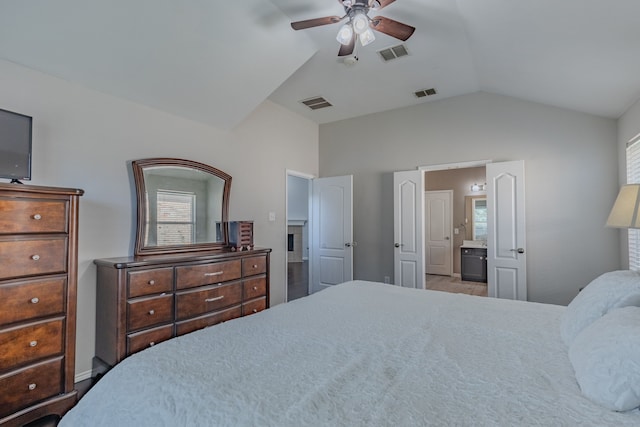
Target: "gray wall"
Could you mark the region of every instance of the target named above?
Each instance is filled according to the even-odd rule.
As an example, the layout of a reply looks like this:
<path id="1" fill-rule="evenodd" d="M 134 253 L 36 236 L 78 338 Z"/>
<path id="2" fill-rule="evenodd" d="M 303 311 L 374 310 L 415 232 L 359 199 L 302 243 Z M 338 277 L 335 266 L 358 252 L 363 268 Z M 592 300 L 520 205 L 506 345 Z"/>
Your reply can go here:
<path id="1" fill-rule="evenodd" d="M 358 244 L 354 251 L 354 277 L 360 279 L 382 281 L 384 276 L 393 277 L 393 200 L 392 175 L 394 171 L 414 169 L 418 166 L 489 159 L 494 161 L 525 160 L 528 298 L 532 301 L 566 304 L 576 295 L 579 289 L 601 273 L 620 268 L 619 232 L 603 227 L 617 192 L 618 172 L 617 126 L 616 120 L 603 118 L 492 94 L 480 92 L 320 126 L 320 176 L 354 174 L 354 239 Z"/>
<path id="2" fill-rule="evenodd" d="M 98 92 L 4 61 L 0 61 L 0 108 L 23 113 L 34 117 L 33 148 L 33 185 L 81 188 L 86 191 L 80 202 L 79 261 L 76 378 L 83 379 L 89 374 L 94 353 L 96 272 L 92 259 L 132 255 L 135 228 L 135 197 L 128 168 L 128 161 L 151 157 L 177 157 L 206 163 L 232 175 L 229 219 L 254 220 L 254 241 L 257 246 L 272 248 L 271 267 L 271 303 L 276 304 L 285 301 L 286 244 L 285 203 L 286 169 L 299 170 L 311 174 L 318 174 L 318 125 L 267 101 L 240 125 L 231 131 L 224 131 Z M 269 211 L 276 214 L 276 221 L 268 221 Z M 273 126 L 284 122 L 287 126 Z"/>

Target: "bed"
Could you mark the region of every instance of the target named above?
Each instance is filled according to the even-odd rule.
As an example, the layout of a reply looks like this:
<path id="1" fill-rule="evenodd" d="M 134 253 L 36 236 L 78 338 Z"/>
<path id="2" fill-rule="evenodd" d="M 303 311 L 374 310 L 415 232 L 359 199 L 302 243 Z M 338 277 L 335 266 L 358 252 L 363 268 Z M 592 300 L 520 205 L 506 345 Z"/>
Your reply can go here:
<path id="1" fill-rule="evenodd" d="M 172 339 L 129 357 L 110 370 L 59 422 L 62 427 L 99 426 L 318 426 L 519 425 L 563 426 L 584 425 L 640 426 L 640 412 L 636 407 L 625 411 L 612 410 L 585 395 L 579 384 L 570 354 L 562 324 L 568 307 L 402 288 L 368 281 L 351 281 L 247 317 L 234 320 Z"/>

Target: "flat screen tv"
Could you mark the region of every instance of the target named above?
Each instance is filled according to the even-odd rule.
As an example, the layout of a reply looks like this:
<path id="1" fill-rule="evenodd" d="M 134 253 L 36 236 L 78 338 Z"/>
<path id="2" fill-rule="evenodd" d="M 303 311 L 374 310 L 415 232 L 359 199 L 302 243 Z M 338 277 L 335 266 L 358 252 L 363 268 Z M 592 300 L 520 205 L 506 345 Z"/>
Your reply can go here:
<path id="1" fill-rule="evenodd" d="M 0 178 L 10 179 L 14 182 L 31 179 L 31 159 L 32 137 L 32 117 L 17 113 L 0 109 Z"/>

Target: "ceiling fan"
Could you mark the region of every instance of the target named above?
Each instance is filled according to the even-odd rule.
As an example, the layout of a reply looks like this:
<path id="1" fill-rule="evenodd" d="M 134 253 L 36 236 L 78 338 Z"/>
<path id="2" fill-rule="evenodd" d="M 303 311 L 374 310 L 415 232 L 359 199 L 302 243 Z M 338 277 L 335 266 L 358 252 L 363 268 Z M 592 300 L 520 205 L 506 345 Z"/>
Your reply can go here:
<path id="1" fill-rule="evenodd" d="M 362 46 L 366 46 L 375 40 L 375 36 L 372 30 L 378 31 L 403 41 L 407 40 L 414 32 L 416 28 L 382 16 L 368 17 L 369 10 L 380 10 L 396 0 L 337 0 L 345 9 L 345 15 L 341 17 L 337 16 L 330 16 L 294 22 L 291 23 L 291 27 L 296 30 L 338 23 L 348 17 L 348 22 L 341 27 L 336 38 L 341 45 L 338 56 L 347 56 L 352 54 L 354 50 L 356 39 L 360 40 Z"/>

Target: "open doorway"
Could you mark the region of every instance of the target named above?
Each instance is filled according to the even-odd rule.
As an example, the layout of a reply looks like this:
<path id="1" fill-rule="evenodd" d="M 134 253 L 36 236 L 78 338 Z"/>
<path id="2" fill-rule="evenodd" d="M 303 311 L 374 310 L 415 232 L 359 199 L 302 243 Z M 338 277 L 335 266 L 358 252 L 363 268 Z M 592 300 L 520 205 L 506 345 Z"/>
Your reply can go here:
<path id="1" fill-rule="evenodd" d="M 487 161 L 419 167 L 418 170 L 400 171 L 393 172 L 394 230 L 394 285 L 422 289 L 426 289 L 425 252 L 425 198 L 426 172 L 442 170 L 484 166 L 486 174 L 486 203 L 480 204 L 486 216 L 486 224 L 487 236 L 486 245 L 481 242 L 480 246 L 486 250 L 487 290 L 488 297 L 527 300 L 526 277 L 526 243 L 524 173 L 524 163 L 521 159 L 514 161 L 494 162 Z M 473 241 L 466 244 L 478 243 Z"/>
<path id="2" fill-rule="evenodd" d="M 451 221 L 444 221 L 439 214 L 442 203 L 434 205 L 437 207 L 425 211 L 426 274 L 431 275 L 450 276 L 456 278 L 463 278 L 470 281 L 486 282 L 486 254 L 480 265 L 466 264 L 467 267 L 474 267 L 471 271 L 463 271 L 463 248 L 477 248 L 486 252 L 487 240 L 486 197 L 486 166 L 479 166 L 429 171 L 425 173 L 425 192 L 437 195 L 443 192 L 451 193 L 450 213 L 446 213 Z M 481 267 L 484 263 L 484 270 L 476 271 L 475 267 Z M 484 210 L 479 208 L 484 201 Z M 451 268 L 441 268 L 450 264 Z"/>
<path id="3" fill-rule="evenodd" d="M 309 241 L 311 228 L 310 199 L 312 176 L 287 170 L 286 199 L 286 230 L 287 234 L 286 243 L 287 282 L 286 301 L 291 301 L 309 295 L 310 275 Z"/>

